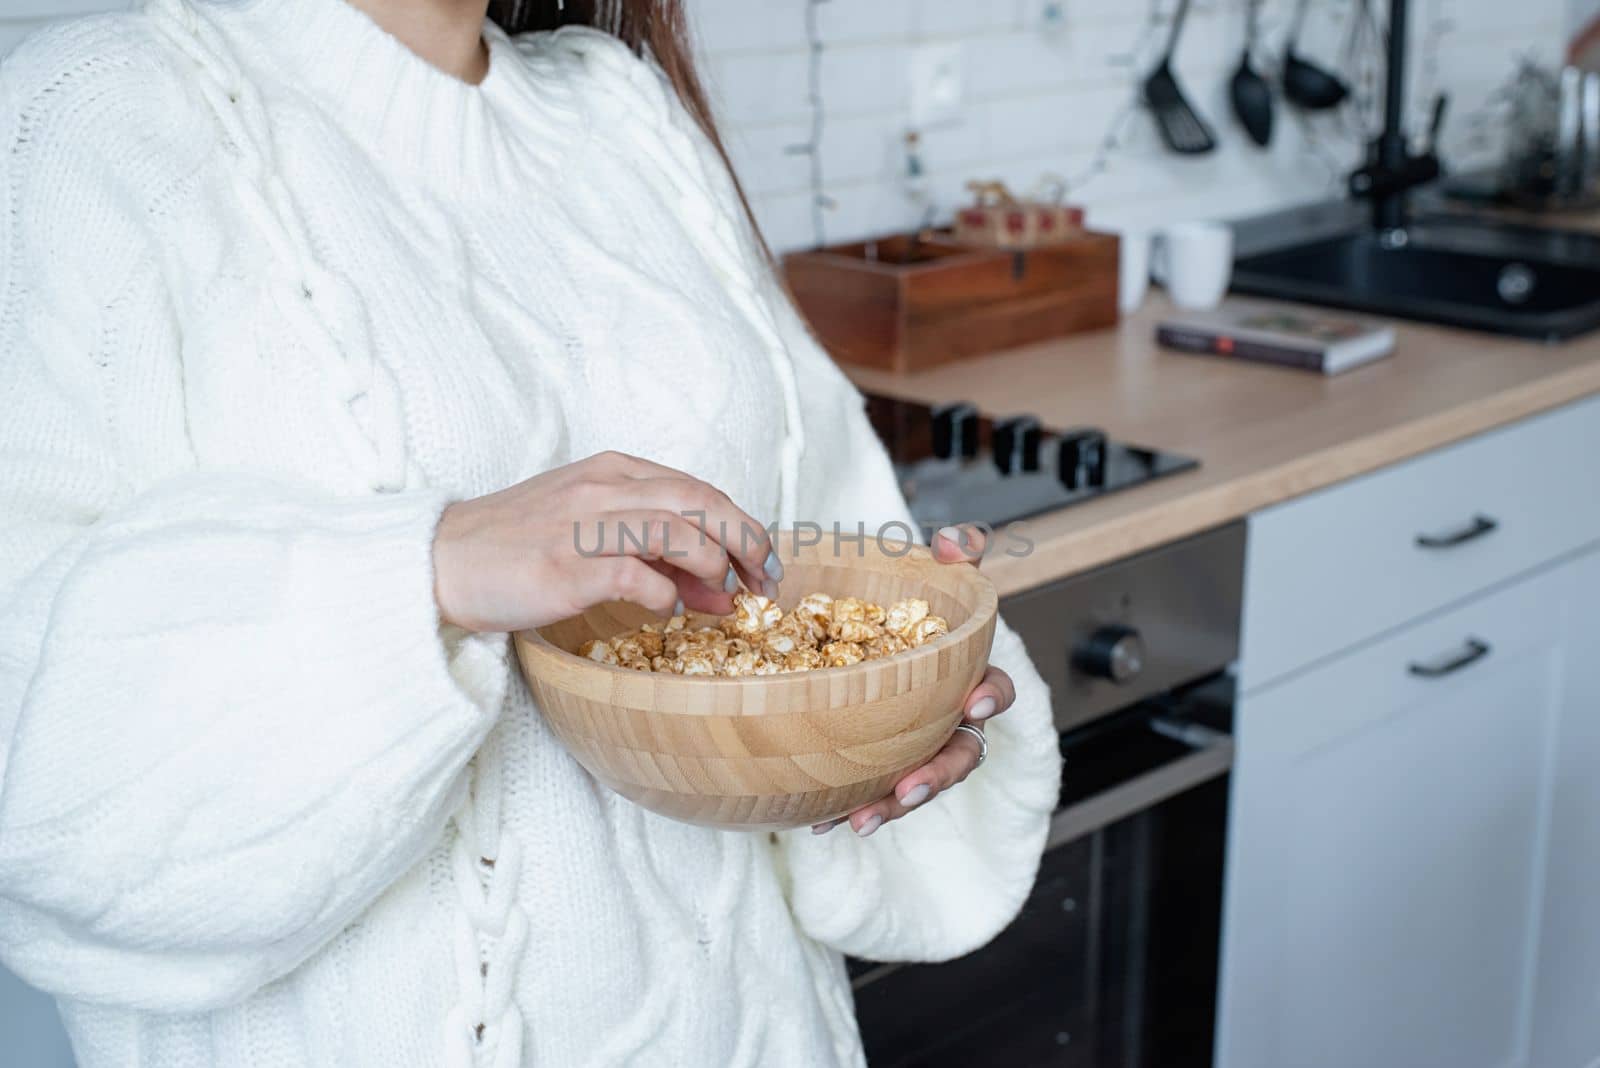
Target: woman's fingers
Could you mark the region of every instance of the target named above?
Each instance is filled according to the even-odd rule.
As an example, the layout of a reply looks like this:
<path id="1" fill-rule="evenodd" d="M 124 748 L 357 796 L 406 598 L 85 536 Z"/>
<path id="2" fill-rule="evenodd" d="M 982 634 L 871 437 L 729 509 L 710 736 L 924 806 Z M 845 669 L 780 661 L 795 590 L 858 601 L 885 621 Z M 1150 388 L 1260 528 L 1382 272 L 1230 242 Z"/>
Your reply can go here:
<path id="1" fill-rule="evenodd" d="M 631 556 L 662 562 L 694 575 L 706 585 L 722 589 L 729 566 L 728 557 L 719 543 L 703 538 L 692 523 L 668 510 L 606 511 L 579 526 L 579 547 L 582 555 Z"/>
<path id="2" fill-rule="evenodd" d="M 586 606 L 617 600 L 631 602 L 664 617 L 672 614 L 679 599 L 678 586 L 672 579 L 653 568 L 649 562 L 634 556 L 604 556 L 581 560 L 573 576 L 579 601 Z"/>
<path id="3" fill-rule="evenodd" d="M 678 590 L 679 600 L 685 610 L 720 616 L 731 614 L 734 610 L 732 595 L 719 586 L 714 589 L 696 576 L 660 561 L 645 561 L 648 565 L 674 582 Z"/>
<path id="4" fill-rule="evenodd" d="M 637 457 L 608 452 L 549 471 L 499 491 L 449 505 L 442 512 L 433 538 L 434 594 L 442 619 L 479 632 L 507 632 L 537 627 L 609 600 L 629 600 L 661 613 L 671 612 L 679 600 L 701 611 L 725 614 L 732 609 L 731 593 L 741 584 L 772 596 L 783 576 L 766 530 L 718 490 L 679 471 Z"/>
<path id="5" fill-rule="evenodd" d="M 582 512 L 651 509 L 672 511 L 694 523 L 706 538 L 720 543 L 727 551 L 745 587 L 774 597 L 784 574 L 766 528 L 717 488 L 684 472 L 627 454 L 606 451 L 571 466 L 575 475 L 564 484 Z"/>
<path id="6" fill-rule="evenodd" d="M 969 694 L 965 707 L 965 715 L 969 722 L 980 723 L 1008 709 L 1015 701 L 1014 685 L 1008 674 L 999 668 L 990 667 L 977 687 Z"/>
<path id="7" fill-rule="evenodd" d="M 882 826 L 923 806 L 943 791 L 964 781 L 978 765 L 980 746 L 966 731 L 959 731 L 929 763 L 905 776 L 895 787 L 895 792 L 889 797 L 861 808 L 850 814 L 845 820 L 858 836 L 868 837 Z M 816 833 L 824 833 L 841 824 L 837 821 L 832 825 L 818 825 L 812 829 Z"/>
<path id="8" fill-rule="evenodd" d="M 604 451 L 570 465 L 570 470 L 577 479 L 592 478 L 600 480 L 630 478 L 671 477 L 686 478 L 692 477 L 685 473 L 640 457 L 616 451 Z"/>
<path id="9" fill-rule="evenodd" d="M 767 590 L 767 584 L 781 581 L 782 570 L 773 553 L 773 545 L 766 529 L 722 492 L 705 483 L 682 476 L 638 479 L 614 487 L 619 499 L 625 501 L 624 507 L 663 510 L 676 513 L 695 526 L 701 539 L 719 544 L 731 559 L 744 586 L 772 597 L 777 590 Z"/>
<path id="10" fill-rule="evenodd" d="M 943 527 L 934 536 L 931 546 L 935 559 L 943 563 L 970 563 L 976 566 L 980 565 L 987 541 L 987 536 L 981 529 L 970 525 Z"/>
<path id="11" fill-rule="evenodd" d="M 894 797 L 897 804 L 906 811 L 919 807 L 943 791 L 961 783 L 977 767 L 980 750 L 977 740 L 965 731 L 958 731 L 929 763 L 905 776 L 895 787 Z"/>

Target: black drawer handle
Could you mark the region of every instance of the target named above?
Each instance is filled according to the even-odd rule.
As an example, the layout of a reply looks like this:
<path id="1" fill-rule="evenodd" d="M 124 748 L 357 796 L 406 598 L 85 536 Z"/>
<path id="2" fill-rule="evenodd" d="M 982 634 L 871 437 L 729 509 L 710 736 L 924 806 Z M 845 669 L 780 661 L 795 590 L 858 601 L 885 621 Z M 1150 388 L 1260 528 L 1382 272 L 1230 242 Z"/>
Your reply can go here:
<path id="1" fill-rule="evenodd" d="M 1474 638 L 1468 638 L 1461 653 L 1428 663 L 1413 663 L 1409 665 L 1409 670 L 1412 675 L 1429 679 L 1437 679 L 1451 675 L 1487 657 L 1491 651 L 1491 645 Z"/>
<path id="2" fill-rule="evenodd" d="M 1456 547 L 1483 537 L 1495 531 L 1499 525 L 1497 521 L 1484 515 L 1476 515 L 1470 524 L 1450 533 L 1435 535 L 1423 534 L 1416 537 L 1416 543 L 1419 547 L 1427 549 L 1444 549 Z"/>

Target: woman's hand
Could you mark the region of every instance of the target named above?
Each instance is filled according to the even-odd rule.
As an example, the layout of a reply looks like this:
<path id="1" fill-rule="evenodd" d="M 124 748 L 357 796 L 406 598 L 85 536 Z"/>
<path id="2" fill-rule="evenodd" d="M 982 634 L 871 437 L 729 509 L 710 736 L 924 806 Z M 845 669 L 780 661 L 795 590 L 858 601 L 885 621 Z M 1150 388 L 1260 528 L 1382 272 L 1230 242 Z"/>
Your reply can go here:
<path id="1" fill-rule="evenodd" d="M 903 777 L 889 797 L 861 808 L 844 818 L 813 827 L 814 833 L 824 834 L 847 821 L 860 837 L 868 837 L 886 823 L 897 819 L 961 782 L 978 767 L 981 749 L 978 741 L 965 731 L 957 731 L 942 750 L 927 764 Z M 1007 673 L 991 666 L 975 689 L 966 697 L 964 722 L 980 729 L 985 721 L 1007 710 L 1015 701 L 1015 688 Z M 940 562 L 978 565 L 985 547 L 984 535 L 972 527 L 941 529 L 932 541 L 932 553 Z"/>
<path id="2" fill-rule="evenodd" d="M 473 631 L 508 632 L 544 626 L 610 600 L 625 600 L 665 615 L 683 607 L 717 615 L 730 613 L 736 580 L 773 598 L 783 573 L 765 529 L 720 491 L 684 473 L 631 456 L 607 452 L 546 473 L 496 493 L 450 505 L 442 515 L 433 544 L 436 600 L 443 620 Z"/>

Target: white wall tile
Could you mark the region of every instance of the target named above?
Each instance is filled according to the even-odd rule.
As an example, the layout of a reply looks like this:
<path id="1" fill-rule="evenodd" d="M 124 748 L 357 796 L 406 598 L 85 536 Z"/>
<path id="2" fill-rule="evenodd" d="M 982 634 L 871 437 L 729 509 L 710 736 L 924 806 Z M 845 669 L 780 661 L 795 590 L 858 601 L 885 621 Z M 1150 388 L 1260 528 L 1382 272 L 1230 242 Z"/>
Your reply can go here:
<path id="1" fill-rule="evenodd" d="M 821 40 L 831 45 L 888 39 L 903 40 L 911 30 L 914 9 L 918 6 L 917 0 L 828 0 L 818 6 L 817 17 Z M 790 5 L 803 8 L 803 3 Z"/>
<path id="2" fill-rule="evenodd" d="M 962 36 L 987 33 L 1008 28 L 1015 22 L 1017 7 L 1014 0 L 919 0 L 913 6 L 912 32 L 919 37 Z"/>
<path id="3" fill-rule="evenodd" d="M 842 46 L 828 49 L 822 56 L 822 95 L 828 114 L 847 115 L 903 111 L 909 100 L 909 49 L 899 44 L 886 43 Z M 830 0 L 834 3 L 842 3 L 848 0 Z"/>
<path id="4" fill-rule="evenodd" d="M 689 7 L 690 19 L 699 44 L 707 51 L 773 50 L 794 47 L 804 39 L 805 5 L 778 0 L 694 0 Z"/>
<path id="5" fill-rule="evenodd" d="M 805 52 L 795 51 L 775 54 L 743 52 L 711 55 L 706 64 L 706 80 L 716 99 L 716 111 L 723 121 L 738 124 L 809 120 L 808 93 L 808 61 Z"/>
<path id="6" fill-rule="evenodd" d="M 849 239 L 916 222 L 923 210 L 907 189 L 929 192 L 943 215 L 964 200 L 967 179 L 997 176 L 1024 190 L 1049 171 L 1081 179 L 1115 118 L 1125 115 L 1139 83 L 1163 50 L 1174 0 L 825 0 L 816 11 L 825 46 L 822 64 L 826 119 L 822 156 L 826 192 L 838 205 L 825 215 L 829 240 Z M 1156 225 L 1173 218 L 1251 213 L 1338 194 L 1344 174 L 1363 153 L 1353 125 L 1333 117 L 1292 115 L 1280 105 L 1276 143 L 1266 151 L 1251 145 L 1232 119 L 1226 86 L 1243 53 L 1245 0 L 1196 0 L 1174 67 L 1183 86 L 1223 140 L 1217 155 L 1200 161 L 1174 158 L 1161 147 L 1147 114 L 1127 114 L 1123 136 L 1103 171 L 1072 192 L 1094 218 Z M 1413 6 L 1413 51 L 1436 54 L 1436 79 L 1452 96 L 1452 120 L 1444 140 L 1459 166 L 1492 158 L 1497 132 L 1485 108 L 1524 54 L 1558 61 L 1568 23 L 1567 0 L 1419 0 Z M 713 69 L 727 72 L 740 99 L 726 99 L 722 110 L 732 125 L 757 127 L 740 162 L 758 193 L 758 212 L 777 247 L 810 242 L 807 161 L 764 158 L 773 144 L 806 125 L 804 0 L 760 0 L 749 5 L 767 12 L 799 13 L 795 38 L 775 41 L 761 63 L 746 50 L 710 50 Z M 962 120 L 919 132 L 926 176 L 913 188 L 905 175 L 909 55 L 920 42 L 962 41 L 966 73 Z M 1340 62 L 1352 0 L 1313 0 L 1299 49 L 1329 66 Z M 1266 0 L 1256 58 L 1258 68 L 1275 79 L 1295 0 Z M 1415 62 L 1414 123 L 1425 121 L 1433 90 Z M 734 0 L 689 0 L 690 4 L 720 9 Z M 1062 16 L 1047 22 L 1049 7 Z"/>

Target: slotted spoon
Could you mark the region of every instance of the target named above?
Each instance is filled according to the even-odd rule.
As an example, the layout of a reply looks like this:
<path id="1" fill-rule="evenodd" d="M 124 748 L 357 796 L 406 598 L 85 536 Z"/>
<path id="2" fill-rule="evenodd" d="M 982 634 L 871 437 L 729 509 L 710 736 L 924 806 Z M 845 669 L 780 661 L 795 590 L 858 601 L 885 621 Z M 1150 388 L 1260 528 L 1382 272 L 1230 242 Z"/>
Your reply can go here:
<path id="1" fill-rule="evenodd" d="M 1187 99 L 1171 68 L 1171 62 L 1175 54 L 1191 4 L 1191 0 L 1179 0 L 1166 50 L 1160 62 L 1143 83 L 1143 97 L 1154 118 L 1162 140 L 1171 151 L 1184 155 L 1200 155 L 1214 151 L 1216 139 L 1208 125 Z"/>

